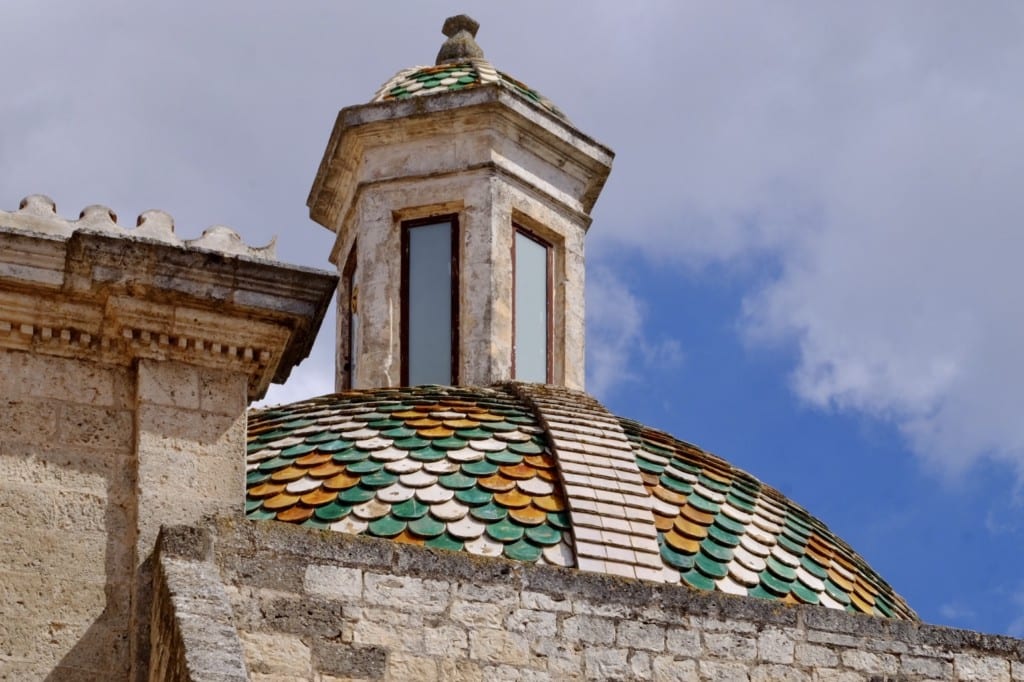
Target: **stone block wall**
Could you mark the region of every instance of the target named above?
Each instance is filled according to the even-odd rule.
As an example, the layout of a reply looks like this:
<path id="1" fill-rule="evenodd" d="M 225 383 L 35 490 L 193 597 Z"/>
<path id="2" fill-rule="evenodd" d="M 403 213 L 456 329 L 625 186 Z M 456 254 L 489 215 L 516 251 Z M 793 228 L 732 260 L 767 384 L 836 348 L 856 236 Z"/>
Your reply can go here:
<path id="1" fill-rule="evenodd" d="M 266 682 L 301 680 L 561 680 L 565 679 L 794 681 L 798 682 L 960 680 L 1004 682 L 1024 679 L 1024 641 L 908 622 L 853 615 L 818 607 L 790 606 L 564 569 L 521 564 L 267 522 L 240 522 L 222 521 L 213 530 L 213 559 L 223 582 L 250 679 Z M 194 530 L 175 529 L 170 537 L 195 537 L 194 544 L 208 541 Z"/>
<path id="2" fill-rule="evenodd" d="M 152 582 L 150 557 L 161 523 L 187 523 L 218 514 L 230 514 L 243 496 L 243 458 L 245 434 L 246 375 L 179 363 L 142 360 L 130 367 L 3 349 L 0 358 L 0 608 L 0 679 L 127 679 L 134 661 L 146 661 L 148 639 L 149 587 Z"/>
<path id="3" fill-rule="evenodd" d="M 52 672 L 52 679 L 123 679 L 127 676 L 129 641 L 128 628 L 135 520 L 131 499 L 135 484 L 133 460 L 135 380 L 128 367 L 106 366 L 75 359 L 36 355 L 20 351 L 0 351 L 0 510 L 0 680 L 41 679 Z"/>

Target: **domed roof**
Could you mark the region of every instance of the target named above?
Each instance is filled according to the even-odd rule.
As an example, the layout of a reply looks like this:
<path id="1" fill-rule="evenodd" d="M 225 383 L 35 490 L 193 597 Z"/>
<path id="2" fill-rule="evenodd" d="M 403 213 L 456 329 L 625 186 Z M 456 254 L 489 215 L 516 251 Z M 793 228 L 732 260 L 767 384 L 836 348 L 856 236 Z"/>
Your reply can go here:
<path id="1" fill-rule="evenodd" d="M 474 40 L 479 24 L 465 14 L 447 18 L 442 31 L 449 39 L 441 46 L 435 66 L 415 66 L 402 70 L 382 85 L 371 101 L 375 102 L 406 99 L 413 97 L 491 85 L 501 87 L 566 121 L 565 116 L 551 101 L 518 80 L 498 70 L 485 58 L 483 52 Z"/>
<path id="2" fill-rule="evenodd" d="M 270 519 L 441 549 L 634 576 L 789 603 L 804 603 L 892 618 L 916 620 L 914 612 L 862 558 L 818 520 L 777 491 L 716 456 L 635 421 L 612 416 L 586 394 L 548 386 L 513 384 L 484 388 L 418 387 L 351 391 L 249 413 L 246 514 L 249 519 Z"/>
<path id="3" fill-rule="evenodd" d="M 505 73 L 498 71 L 488 60 L 480 58 L 431 66 L 416 66 L 402 70 L 384 84 L 371 100 L 375 102 L 406 99 L 412 97 L 460 90 L 493 84 L 506 89 L 566 121 L 566 116 L 548 99 L 533 89 Z"/>

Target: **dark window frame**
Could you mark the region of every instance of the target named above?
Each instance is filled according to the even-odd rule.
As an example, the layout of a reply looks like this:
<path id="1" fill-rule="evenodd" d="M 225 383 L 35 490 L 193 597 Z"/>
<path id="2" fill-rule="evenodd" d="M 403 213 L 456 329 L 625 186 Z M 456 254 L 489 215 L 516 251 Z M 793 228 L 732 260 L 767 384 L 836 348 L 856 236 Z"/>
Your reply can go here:
<path id="1" fill-rule="evenodd" d="M 546 352 L 545 383 L 553 383 L 553 355 L 554 327 L 553 314 L 554 306 L 553 297 L 554 289 L 553 285 L 554 267 L 554 245 L 549 241 L 542 238 L 535 232 L 517 223 L 513 223 L 512 257 L 512 333 L 511 373 L 514 380 L 518 379 L 516 366 L 517 344 L 516 332 L 517 316 L 516 308 L 517 304 L 516 287 L 517 270 L 516 237 L 520 234 L 546 249 L 546 285 L 545 290 L 546 302 Z"/>
<path id="2" fill-rule="evenodd" d="M 457 385 L 459 380 L 459 273 L 459 260 L 460 228 L 457 214 L 445 214 L 401 221 L 401 309 L 400 318 L 401 330 L 400 334 L 401 342 L 400 356 L 401 366 L 401 385 L 409 386 L 409 292 L 410 230 L 420 226 L 449 222 L 451 237 L 451 260 L 450 264 L 451 316 L 450 332 L 451 344 L 451 370 L 450 385 Z"/>
<path id="3" fill-rule="evenodd" d="M 357 284 L 353 278 L 358 266 L 357 255 L 357 242 L 354 242 L 345 263 L 342 275 L 348 299 L 345 305 L 345 322 L 346 328 L 344 336 L 341 340 L 343 355 L 345 359 L 343 369 L 343 388 L 348 389 L 354 388 L 354 371 L 355 365 L 354 358 L 353 327 L 352 322 L 355 315 L 358 301 L 358 294 L 353 292 Z"/>

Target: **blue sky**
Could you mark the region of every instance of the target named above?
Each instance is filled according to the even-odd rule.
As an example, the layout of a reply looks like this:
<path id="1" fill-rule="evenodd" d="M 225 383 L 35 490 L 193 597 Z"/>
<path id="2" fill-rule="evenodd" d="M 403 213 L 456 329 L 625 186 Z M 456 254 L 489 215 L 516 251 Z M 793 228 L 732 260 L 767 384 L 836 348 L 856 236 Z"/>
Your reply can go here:
<path id="1" fill-rule="evenodd" d="M 161 207 L 176 216 L 178 234 L 191 239 L 212 223 L 229 224 L 255 245 L 278 235 L 281 259 L 326 268 L 331 235 L 308 220 L 304 202 L 338 108 L 365 101 L 399 68 L 433 62 L 444 17 L 465 10 L 482 22 L 478 40 L 492 62 L 552 98 L 581 129 L 616 150 L 617 158 L 588 239 L 588 386 L 616 413 L 634 417 L 716 452 L 788 494 L 846 538 L 930 622 L 1024 636 L 1021 474 L 1024 469 L 1024 327 L 1015 305 L 1024 286 L 1021 179 L 1024 175 L 1024 42 L 1024 10 L 1019 3 L 707 3 L 677 2 L 363 3 L 185 2 L 145 7 L 135 3 L 13 0 L 0 23 L 0 203 L 10 210 L 28 193 L 49 193 L 66 217 L 95 202 L 110 205 L 129 226 L 140 211 Z M 270 399 L 285 402 L 325 392 L 332 386 L 333 321 L 328 320 L 313 354 Z"/>

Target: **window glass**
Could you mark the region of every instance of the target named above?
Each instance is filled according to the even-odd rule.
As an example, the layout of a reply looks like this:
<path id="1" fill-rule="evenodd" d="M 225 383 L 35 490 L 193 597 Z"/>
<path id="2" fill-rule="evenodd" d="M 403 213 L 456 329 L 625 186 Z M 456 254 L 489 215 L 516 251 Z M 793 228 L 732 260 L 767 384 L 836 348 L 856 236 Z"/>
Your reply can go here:
<path id="1" fill-rule="evenodd" d="M 407 307 L 406 368 L 408 385 L 429 384 L 449 385 L 453 383 L 452 360 L 452 222 L 447 221 L 407 227 L 407 275 L 405 301 Z"/>
<path id="2" fill-rule="evenodd" d="M 514 323 L 515 345 L 514 349 L 515 375 L 518 380 L 544 383 L 548 381 L 549 276 L 548 267 L 548 246 L 517 230 L 515 238 L 515 280 Z"/>

